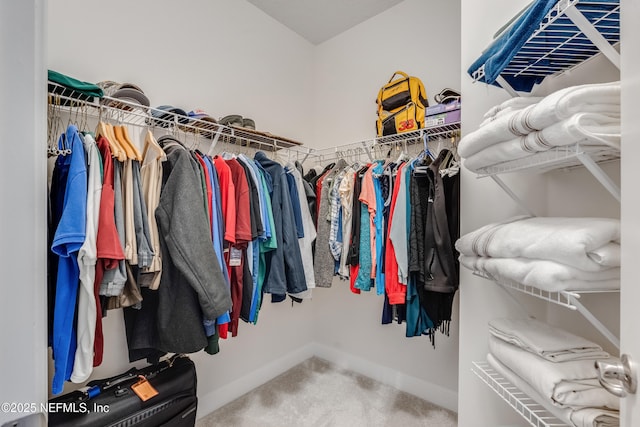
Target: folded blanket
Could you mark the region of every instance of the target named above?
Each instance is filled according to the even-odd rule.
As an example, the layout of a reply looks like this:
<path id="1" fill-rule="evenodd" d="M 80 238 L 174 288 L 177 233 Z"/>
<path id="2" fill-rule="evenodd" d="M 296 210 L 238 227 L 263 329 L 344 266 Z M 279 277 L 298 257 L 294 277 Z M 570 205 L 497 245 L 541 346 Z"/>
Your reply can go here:
<path id="1" fill-rule="evenodd" d="M 497 105 L 492 107 L 483 115 L 483 119 L 490 119 L 504 113 L 504 111 L 513 111 L 522 109 L 532 104 L 534 104 L 542 100 L 543 97 L 532 97 L 514 97 L 507 100 Z"/>
<path id="2" fill-rule="evenodd" d="M 556 406 L 577 409 L 588 407 L 619 410 L 619 398 L 615 397 L 600 385 L 597 378 L 597 372 L 592 360 L 571 361 L 556 363 L 550 362 L 493 336 L 489 336 L 489 348 L 492 355 L 499 361 L 530 385 L 536 392 Z"/>
<path id="3" fill-rule="evenodd" d="M 487 361 L 491 367 L 514 386 L 529 397 L 541 405 L 549 412 L 560 420 L 570 425 L 577 427 L 619 427 L 619 411 L 588 407 L 579 409 L 563 408 L 556 407 L 538 393 L 526 382 L 503 364 L 496 359 L 492 354 L 487 354 Z"/>
<path id="4" fill-rule="evenodd" d="M 468 170 L 477 171 L 484 167 L 495 165 L 502 162 L 523 158 L 539 152 L 546 151 L 556 147 L 572 145 L 580 142 L 587 152 L 593 146 L 600 148 L 607 146 L 620 150 L 621 131 L 619 118 L 615 118 L 593 113 L 578 113 L 569 118 L 553 124 L 547 128 L 507 141 L 494 144 L 464 159 L 464 165 Z"/>
<path id="5" fill-rule="evenodd" d="M 579 112 L 597 113 L 614 117 L 619 117 L 620 111 L 620 98 L 621 88 L 620 81 L 610 83 L 588 84 L 564 88 L 549 95 L 526 111 L 524 110 L 518 112 L 518 126 L 524 130 L 528 129 L 531 131 L 544 129 L 554 123 L 567 118 Z"/>
<path id="6" fill-rule="evenodd" d="M 600 346 L 586 339 L 534 319 L 521 319 L 502 318 L 489 321 L 489 332 L 494 336 L 518 347 L 552 362 L 560 362 L 572 360 L 585 360 L 604 359 L 609 357 L 608 353 L 602 350 Z"/>
<path id="7" fill-rule="evenodd" d="M 532 132 L 542 130 L 553 124 L 579 113 L 595 113 L 614 118 L 620 118 L 620 82 L 575 86 L 560 90 L 523 109 L 504 114 L 462 138 L 459 143 L 458 150 L 461 157 L 466 158 L 492 145 L 526 135 Z"/>
<path id="8" fill-rule="evenodd" d="M 513 282 L 551 292 L 567 291 L 571 290 L 576 291 L 611 290 L 620 289 L 620 269 L 616 267 L 598 271 L 587 272 L 573 267 L 547 260 L 535 260 L 523 258 L 497 258 L 460 255 L 459 260 L 462 266 L 474 271 L 487 273 L 496 282 L 508 284 Z"/>
<path id="9" fill-rule="evenodd" d="M 516 217 L 504 222 L 489 224 L 461 237 L 455 244 L 457 250 L 464 255 L 503 258 L 519 258 L 544 259 L 571 266 L 586 271 L 600 271 L 609 267 L 616 267 L 620 265 L 620 223 L 619 219 L 597 218 L 536 217 Z"/>
<path id="10" fill-rule="evenodd" d="M 493 85 L 500 74 L 520 49 L 539 27 L 540 22 L 557 2 L 557 0 L 537 0 L 523 12 L 503 34 L 493 42 L 467 70 L 468 74 L 472 76 L 483 65 L 485 70 L 485 76 L 479 80 Z M 515 78 L 507 75 L 505 77 L 515 90 L 521 90 L 530 91 L 534 84 L 541 82 L 544 76 L 532 76 L 526 75 Z"/>

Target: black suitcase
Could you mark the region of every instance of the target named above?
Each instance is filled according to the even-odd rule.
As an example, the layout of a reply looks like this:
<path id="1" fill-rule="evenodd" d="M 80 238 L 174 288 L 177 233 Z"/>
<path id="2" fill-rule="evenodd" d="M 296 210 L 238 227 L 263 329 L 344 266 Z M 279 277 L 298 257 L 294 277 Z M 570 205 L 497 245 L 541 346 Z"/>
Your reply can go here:
<path id="1" fill-rule="evenodd" d="M 65 427 L 96 427 L 100 426 L 111 427 L 194 427 L 196 419 L 197 401 L 196 390 L 197 382 L 195 366 L 187 356 L 177 355 L 165 361 L 140 369 L 132 369 L 123 374 L 107 379 L 92 381 L 83 389 L 52 399 L 48 402 L 49 410 L 48 426 Z M 159 393 L 144 402 L 133 390 L 132 387 L 144 378 Z"/>

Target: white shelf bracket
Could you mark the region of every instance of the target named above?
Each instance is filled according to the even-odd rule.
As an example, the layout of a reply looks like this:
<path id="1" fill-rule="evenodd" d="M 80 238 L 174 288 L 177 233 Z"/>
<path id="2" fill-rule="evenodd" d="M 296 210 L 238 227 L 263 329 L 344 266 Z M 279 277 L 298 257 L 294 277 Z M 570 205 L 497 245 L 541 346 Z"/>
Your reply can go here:
<path id="1" fill-rule="evenodd" d="M 495 283 L 505 292 L 520 309 L 523 313 L 526 313 L 528 317 L 532 318 L 536 318 L 531 313 L 525 306 L 515 295 L 513 290 L 507 286 L 504 285 L 498 282 L 493 282 Z"/>
<path id="2" fill-rule="evenodd" d="M 570 5 L 564 12 L 571 20 L 591 41 L 619 70 L 620 68 L 620 55 L 605 38 L 574 5 Z"/>
<path id="3" fill-rule="evenodd" d="M 528 208 L 528 207 L 497 175 L 491 175 L 491 178 L 509 195 L 512 200 L 518 204 L 518 205 L 523 211 L 531 216 L 536 216 L 534 212 Z"/>
<path id="4" fill-rule="evenodd" d="M 366 141 L 362 141 L 361 143 L 364 148 L 367 155 L 371 163 L 375 162 L 374 161 L 374 159 L 369 148 L 366 143 Z"/>
<path id="5" fill-rule="evenodd" d="M 515 98 L 520 96 L 516 90 L 501 76 L 499 75 L 496 79 L 496 81 L 510 96 Z"/>
<path id="6" fill-rule="evenodd" d="M 587 309 L 579 300 L 580 299 L 570 296 L 569 298 L 571 302 L 584 317 L 606 338 L 619 350 L 620 348 L 620 339 L 613 334 L 608 328 Z"/>
<path id="7" fill-rule="evenodd" d="M 588 155 L 584 153 L 577 153 L 576 156 L 580 161 L 589 171 L 605 188 L 619 203 L 621 200 L 621 192 L 620 187 L 613 182 L 613 181 L 592 158 Z"/>
<path id="8" fill-rule="evenodd" d="M 208 157 L 209 155 L 210 157 L 213 152 L 213 149 L 216 147 L 220 137 L 220 132 L 216 131 L 213 139 L 211 143 L 208 151 L 207 152 Z"/>

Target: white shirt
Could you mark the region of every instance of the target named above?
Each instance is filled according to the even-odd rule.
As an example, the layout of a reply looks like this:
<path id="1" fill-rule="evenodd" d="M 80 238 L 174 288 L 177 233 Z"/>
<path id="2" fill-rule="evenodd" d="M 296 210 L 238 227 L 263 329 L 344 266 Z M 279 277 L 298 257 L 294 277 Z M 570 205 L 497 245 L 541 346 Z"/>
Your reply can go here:
<path id="1" fill-rule="evenodd" d="M 78 254 L 78 262 L 80 273 L 80 284 L 78 298 L 77 323 L 77 346 L 72 374 L 70 378 L 72 382 L 81 383 L 87 380 L 92 372 L 93 366 L 95 333 L 97 314 L 94 290 L 95 273 L 97 258 L 97 250 L 96 245 L 102 186 L 101 159 L 100 154 L 93 137 L 88 134 L 84 136 L 84 145 L 86 157 L 88 164 L 87 173 L 88 179 L 87 196 L 86 235 L 85 240 Z"/>
<path id="2" fill-rule="evenodd" d="M 307 286 L 307 290 L 299 294 L 293 294 L 292 296 L 300 298 L 311 298 L 311 289 L 316 287 L 315 281 L 313 261 L 312 244 L 315 240 L 317 236 L 315 226 L 309 208 L 306 197 L 306 193 L 301 175 L 297 168 L 290 165 L 286 167 L 287 173 L 291 173 L 295 179 L 296 185 L 298 191 L 300 208 L 302 216 L 302 220 L 304 233 L 304 237 L 298 239 L 302 260 L 303 267 Z M 297 203 L 293 199 L 292 203 Z"/>

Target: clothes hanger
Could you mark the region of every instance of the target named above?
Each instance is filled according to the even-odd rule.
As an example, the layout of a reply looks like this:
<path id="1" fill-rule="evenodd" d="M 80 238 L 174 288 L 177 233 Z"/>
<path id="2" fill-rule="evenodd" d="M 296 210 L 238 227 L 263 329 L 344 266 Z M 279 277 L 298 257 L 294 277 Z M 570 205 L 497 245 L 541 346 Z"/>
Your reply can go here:
<path id="1" fill-rule="evenodd" d="M 135 145 L 129 138 L 125 127 L 122 122 L 122 112 L 118 116 L 118 125 L 113 125 L 114 134 L 119 144 L 124 150 L 126 154 L 126 159 L 136 160 L 140 160 L 141 156 Z"/>
<path id="2" fill-rule="evenodd" d="M 134 159 L 140 161 L 142 161 L 142 155 L 136 145 L 129 136 L 128 130 L 126 126 L 122 125 L 120 126 L 121 130 L 122 136 L 124 140 L 129 145 L 132 150 L 134 154 Z"/>
<path id="3" fill-rule="evenodd" d="M 149 154 L 149 150 L 154 150 L 157 155 L 154 160 L 158 158 L 163 150 L 157 142 L 150 129 L 147 129 L 145 134 L 144 145 L 142 156 L 143 159 L 147 158 L 148 154 Z"/>

